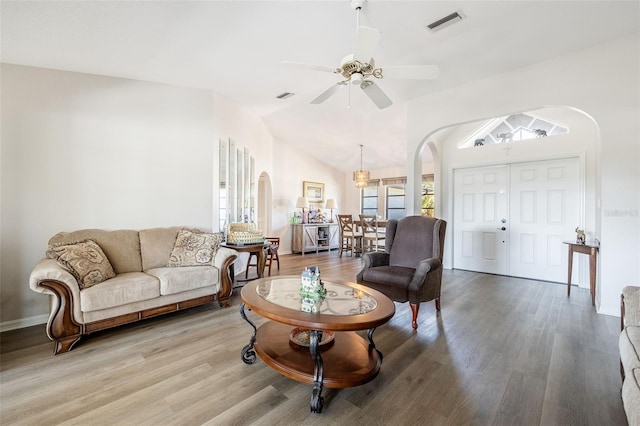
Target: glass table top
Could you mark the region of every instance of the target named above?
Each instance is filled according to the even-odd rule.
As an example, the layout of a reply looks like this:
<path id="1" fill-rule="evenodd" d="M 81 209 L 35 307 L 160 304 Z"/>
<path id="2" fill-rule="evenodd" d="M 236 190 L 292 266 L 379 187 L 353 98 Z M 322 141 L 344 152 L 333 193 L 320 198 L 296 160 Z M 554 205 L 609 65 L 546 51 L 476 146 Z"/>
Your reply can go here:
<path id="1" fill-rule="evenodd" d="M 327 315 L 353 315 L 364 314 L 373 311 L 377 306 L 377 302 L 375 298 L 366 292 L 355 288 L 340 284 L 323 281 L 324 285 L 327 291 L 326 297 L 320 307 L 319 313 Z M 279 306 L 294 310 L 301 311 L 302 298 L 298 293 L 301 282 L 299 277 L 293 278 L 272 279 L 259 283 L 256 287 L 256 291 L 259 296 L 265 300 Z"/>

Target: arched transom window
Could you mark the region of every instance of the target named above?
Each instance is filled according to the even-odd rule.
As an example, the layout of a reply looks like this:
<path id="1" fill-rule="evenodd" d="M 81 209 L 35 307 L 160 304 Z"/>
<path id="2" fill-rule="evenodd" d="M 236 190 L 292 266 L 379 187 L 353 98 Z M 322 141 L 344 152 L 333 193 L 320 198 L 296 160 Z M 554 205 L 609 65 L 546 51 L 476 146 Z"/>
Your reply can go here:
<path id="1" fill-rule="evenodd" d="M 494 144 L 508 143 L 570 133 L 568 126 L 555 122 L 545 118 L 538 117 L 530 113 L 519 113 L 508 116 L 496 118 L 486 121 L 473 132 L 458 145 L 458 149 Z"/>

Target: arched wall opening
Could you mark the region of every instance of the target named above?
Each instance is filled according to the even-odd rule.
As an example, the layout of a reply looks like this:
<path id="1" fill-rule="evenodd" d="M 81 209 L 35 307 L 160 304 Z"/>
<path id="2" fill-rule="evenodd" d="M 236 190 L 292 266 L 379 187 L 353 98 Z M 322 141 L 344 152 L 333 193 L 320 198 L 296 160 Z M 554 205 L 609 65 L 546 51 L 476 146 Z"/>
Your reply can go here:
<path id="1" fill-rule="evenodd" d="M 453 268 L 453 263 L 454 171 L 458 169 L 535 161 L 541 161 L 575 157 L 579 159 L 580 169 L 580 193 L 579 202 L 580 222 L 575 225 L 586 230 L 588 238 L 593 239 L 600 235 L 601 222 L 599 204 L 601 198 L 599 153 L 601 149 L 601 140 L 599 124 L 589 113 L 571 106 L 550 106 L 507 112 L 501 116 L 507 116 L 517 113 L 526 113 L 563 123 L 571 128 L 569 134 L 517 142 L 459 149 L 457 145 L 485 122 L 495 117 L 487 117 L 446 125 L 432 131 L 422 138 L 411 158 L 415 164 L 420 164 L 425 149 L 429 149 L 434 159 L 434 174 L 436 198 L 436 216 L 443 218 L 449 223 L 445 248 L 445 268 Z M 579 270 L 584 271 L 586 266 L 585 260 L 577 259 Z M 414 197 L 419 198 L 419 185 L 413 188 Z M 583 272 L 580 277 L 581 284 L 585 281 L 582 278 Z"/>
<path id="2" fill-rule="evenodd" d="M 438 130 L 448 127 L 452 123 L 463 123 L 516 111 L 530 111 L 546 105 L 569 105 L 577 108 L 595 119 L 599 133 L 596 144 L 596 169 L 594 175 L 596 194 L 596 236 L 602 243 L 598 256 L 598 274 L 596 306 L 598 312 L 610 315 L 620 315 L 619 298 L 625 283 L 637 282 L 640 275 L 640 223 L 638 216 L 640 201 L 640 185 L 637 166 L 640 160 L 637 136 L 640 131 L 640 123 L 637 119 L 640 108 L 639 52 L 640 38 L 635 34 L 529 66 L 425 95 L 410 101 L 407 111 L 407 202 L 409 207 L 416 205 L 414 185 L 419 181 L 420 170 L 411 159 L 417 157 L 418 147 Z M 447 161 L 446 154 L 441 152 L 442 164 Z M 444 171 L 438 175 L 446 177 Z"/>

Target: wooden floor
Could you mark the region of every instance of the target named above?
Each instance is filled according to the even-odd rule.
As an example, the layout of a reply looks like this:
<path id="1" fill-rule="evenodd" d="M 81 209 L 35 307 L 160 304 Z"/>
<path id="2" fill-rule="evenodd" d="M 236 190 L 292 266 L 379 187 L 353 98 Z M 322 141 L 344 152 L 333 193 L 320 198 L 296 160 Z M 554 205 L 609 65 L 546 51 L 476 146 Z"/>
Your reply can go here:
<path id="1" fill-rule="evenodd" d="M 301 425 L 626 425 L 621 399 L 617 344 L 619 319 L 594 313 L 587 290 L 574 289 L 569 300 L 564 285 L 454 270 L 444 272 L 441 314 L 436 314 L 434 303 L 422 304 L 417 332 L 410 328 L 410 310 L 407 304 L 396 304 L 396 317 L 375 332 L 376 346 L 385 354 L 381 372 L 373 382 L 352 389 L 324 389 L 325 407 L 321 414 L 309 413 L 311 387 L 279 375 L 259 360 L 251 366 L 240 361 L 240 349 L 247 344 L 252 331 L 238 313 L 239 297 L 234 295 L 230 309 L 220 309 L 216 303 L 90 336 L 69 353 L 54 357 L 43 325 L 1 334 L 0 424 L 6 425 Z M 298 274 L 304 266 L 319 265 L 323 276 L 354 280 L 362 261 L 325 253 L 319 255 L 282 255 L 280 274 Z M 265 321 L 249 312 L 258 324 Z"/>

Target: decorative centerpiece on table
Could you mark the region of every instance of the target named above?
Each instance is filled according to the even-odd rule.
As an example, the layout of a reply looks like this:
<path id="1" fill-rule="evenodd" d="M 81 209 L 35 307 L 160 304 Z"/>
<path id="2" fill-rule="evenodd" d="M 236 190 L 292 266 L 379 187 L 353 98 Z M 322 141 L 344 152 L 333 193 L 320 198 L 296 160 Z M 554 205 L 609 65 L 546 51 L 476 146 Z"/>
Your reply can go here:
<path id="1" fill-rule="evenodd" d="M 257 229 L 257 225 L 254 223 L 231 223 L 227 225 L 226 236 L 226 243 L 228 244 L 241 246 L 244 245 L 251 245 L 264 243 L 265 239 L 264 235 L 261 231 Z"/>
<path id="2" fill-rule="evenodd" d="M 327 292 L 320 278 L 320 272 L 318 267 L 305 268 L 301 275 L 301 285 L 298 292 L 301 297 L 301 312 L 318 313 L 323 302 L 326 296 Z"/>
<path id="3" fill-rule="evenodd" d="M 309 223 L 325 223 L 325 218 L 324 213 L 320 210 L 314 210 L 310 211 L 309 219 Z"/>

